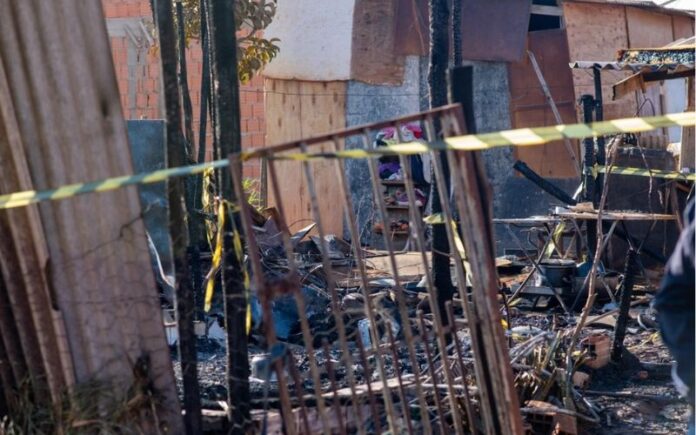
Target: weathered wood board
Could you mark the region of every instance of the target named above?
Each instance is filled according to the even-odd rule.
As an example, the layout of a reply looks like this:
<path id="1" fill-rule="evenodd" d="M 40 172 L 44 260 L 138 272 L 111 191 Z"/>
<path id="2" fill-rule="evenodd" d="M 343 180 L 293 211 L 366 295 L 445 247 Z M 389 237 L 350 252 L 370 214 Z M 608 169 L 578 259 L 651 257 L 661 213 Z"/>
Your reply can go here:
<path id="1" fill-rule="evenodd" d="M 534 54 L 559 112 L 564 123 L 575 123 L 575 108 L 572 75 L 568 67 L 569 57 L 565 30 L 556 29 L 528 33 L 526 48 Z M 508 77 L 510 86 L 511 102 L 510 106 L 512 125 L 515 128 L 534 127 L 557 124 L 529 58 L 526 54 L 521 61 L 508 64 Z M 576 172 L 573 168 L 573 163 L 562 141 L 556 141 L 542 146 L 530 147 L 515 147 L 515 157 L 525 162 L 543 177 L 559 178 L 576 177 Z M 577 141 L 571 141 L 577 159 L 580 155 Z"/>
<path id="2" fill-rule="evenodd" d="M 661 47 L 668 44 L 674 40 L 672 25 L 672 16 L 636 8 L 628 7 L 626 10 L 626 20 L 628 31 L 629 48 L 648 48 Z"/>
<path id="3" fill-rule="evenodd" d="M 618 49 L 629 47 L 626 25 L 626 7 L 619 5 L 602 5 L 587 3 L 563 2 L 563 11 L 568 33 L 568 46 L 571 61 L 610 61 L 615 60 Z M 604 119 L 612 119 L 634 116 L 637 107 L 634 99 L 626 98 L 616 102 L 610 101 L 612 93 L 612 85 L 629 75 L 622 71 L 602 72 L 602 88 L 604 99 Z M 572 70 L 575 93 L 575 101 L 579 101 L 580 97 L 584 94 L 594 95 L 594 89 L 592 71 L 588 70 Z M 576 105 L 578 119 L 582 120 L 581 106 Z"/>
<path id="4" fill-rule="evenodd" d="M 289 80 L 266 79 L 265 85 L 267 93 L 265 102 L 267 125 L 266 143 L 270 145 L 289 142 L 340 129 L 345 128 L 345 104 L 346 82 L 309 82 Z M 296 230 L 313 221 L 310 199 L 302 163 L 289 161 L 275 161 L 279 187 L 286 220 L 291 230 Z M 335 162 L 331 160 L 319 161 L 310 162 L 319 200 L 320 212 L 325 231 L 329 234 L 341 235 L 343 231 L 343 212 L 338 179 L 336 175 Z M 273 193 L 272 185 L 269 179 L 269 205 L 273 206 L 278 200 Z M 318 146 L 328 151 L 333 144 L 322 144 Z"/>

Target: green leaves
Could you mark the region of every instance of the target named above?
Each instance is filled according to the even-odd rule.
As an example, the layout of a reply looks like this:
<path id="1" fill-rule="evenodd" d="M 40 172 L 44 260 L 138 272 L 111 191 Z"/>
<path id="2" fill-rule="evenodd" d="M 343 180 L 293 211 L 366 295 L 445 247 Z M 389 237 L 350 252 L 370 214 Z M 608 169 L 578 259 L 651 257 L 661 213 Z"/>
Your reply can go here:
<path id="1" fill-rule="evenodd" d="M 238 72 L 241 83 L 246 83 L 279 53 L 278 38 L 266 39 L 261 36 L 261 32 L 269 26 L 276 12 L 276 0 L 235 0 L 235 21 L 238 49 Z M 184 25 L 186 42 L 200 39 L 200 15 L 199 0 L 182 0 L 184 11 Z"/>

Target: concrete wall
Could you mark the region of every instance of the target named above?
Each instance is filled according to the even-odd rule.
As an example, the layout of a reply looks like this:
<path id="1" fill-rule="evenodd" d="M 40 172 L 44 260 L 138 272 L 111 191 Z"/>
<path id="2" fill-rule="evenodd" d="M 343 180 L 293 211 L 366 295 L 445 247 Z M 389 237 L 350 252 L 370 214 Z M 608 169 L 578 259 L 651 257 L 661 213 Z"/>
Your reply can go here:
<path id="1" fill-rule="evenodd" d="M 405 63 L 404 81 L 400 86 L 390 86 L 372 85 L 357 81 L 349 81 L 347 88 L 346 111 L 346 127 L 381 121 L 417 112 L 421 110 L 422 93 L 424 88 L 422 82 L 426 80 L 426 76 L 422 74 L 420 57 L 414 56 L 407 56 Z M 367 163 L 363 160 L 346 160 L 346 169 L 348 181 L 353 196 L 354 206 L 358 220 L 358 225 L 364 235 L 360 238 L 364 242 L 369 242 L 372 220 L 376 212 Z M 352 137 L 346 144 L 347 149 L 363 146 L 361 142 Z"/>
<path id="2" fill-rule="evenodd" d="M 517 176 L 512 168 L 515 161 L 513 147 L 502 147 L 482 152 L 494 199 L 493 204 L 494 218 L 524 217 L 547 214 L 549 210 L 560 203 L 523 177 Z M 497 131 L 511 128 L 510 113 L 510 97 L 506 64 L 501 62 L 469 62 L 474 68 L 474 104 L 475 120 L 478 133 Z M 504 248 L 517 248 L 514 240 L 500 224 L 495 226 L 496 248 L 501 256 Z M 550 179 L 561 188 L 572 194 L 579 184 L 579 179 Z"/>

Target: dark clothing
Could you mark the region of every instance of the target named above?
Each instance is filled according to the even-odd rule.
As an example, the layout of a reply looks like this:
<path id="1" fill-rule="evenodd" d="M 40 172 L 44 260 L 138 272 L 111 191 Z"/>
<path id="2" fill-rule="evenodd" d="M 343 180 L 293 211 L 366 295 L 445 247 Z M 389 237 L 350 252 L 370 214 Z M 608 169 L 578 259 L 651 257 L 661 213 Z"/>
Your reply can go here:
<path id="1" fill-rule="evenodd" d="M 654 307 L 658 312 L 658 317 L 662 338 L 672 354 L 676 362 L 676 374 L 679 378 L 688 388 L 687 400 L 694 406 L 694 366 L 695 362 L 694 343 L 695 338 L 694 327 L 696 286 L 695 281 L 695 225 L 694 216 L 695 212 L 694 199 L 686 207 L 684 219 L 684 228 L 681 234 L 674 252 L 667 263 L 665 276 L 662 281 L 660 290 L 654 299 Z"/>

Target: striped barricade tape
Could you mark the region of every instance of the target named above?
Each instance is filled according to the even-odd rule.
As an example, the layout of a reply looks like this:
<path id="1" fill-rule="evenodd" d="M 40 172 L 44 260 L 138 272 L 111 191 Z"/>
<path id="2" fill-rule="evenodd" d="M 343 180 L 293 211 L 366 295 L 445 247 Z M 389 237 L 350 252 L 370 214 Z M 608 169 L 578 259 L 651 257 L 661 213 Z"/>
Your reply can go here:
<path id="1" fill-rule="evenodd" d="M 649 131 L 658 128 L 673 126 L 696 126 L 696 112 L 687 112 L 654 117 L 621 119 L 587 124 L 573 124 L 548 127 L 528 128 L 481 134 L 450 137 L 443 140 L 429 143 L 423 142 L 411 142 L 387 145 L 378 149 L 366 150 L 362 149 L 346 150 L 330 153 L 298 153 L 275 156 L 274 159 L 304 160 L 334 158 L 360 159 L 383 155 L 416 154 L 427 152 L 431 150 L 456 150 L 471 151 L 503 146 L 534 146 L 565 138 L 580 138 L 621 133 Z M 43 201 L 63 199 L 86 193 L 108 191 L 131 185 L 152 183 L 164 181 L 172 177 L 185 176 L 201 173 L 210 168 L 221 168 L 230 164 L 227 158 L 206 163 L 160 170 L 134 175 L 116 177 L 93 182 L 66 185 L 55 189 L 39 191 L 33 190 L 0 195 L 0 209 L 4 209 L 29 205 Z M 242 152 L 240 155 L 243 161 L 251 158 L 254 154 Z M 635 168 L 623 168 L 634 170 L 636 174 L 642 170 Z M 679 179 L 681 175 L 664 177 Z M 691 181 L 694 176 L 686 176 Z M 615 168 L 611 173 L 618 173 Z"/>
<path id="2" fill-rule="evenodd" d="M 333 158 L 358 159 L 387 155 L 419 154 L 434 150 L 476 151 L 505 146 L 533 146 L 564 139 L 580 139 L 589 137 L 623 133 L 634 133 L 647 131 L 670 126 L 696 126 L 696 112 L 686 112 L 660 116 L 640 118 L 629 118 L 597 122 L 589 124 L 572 124 L 532 128 L 525 128 L 489 133 L 449 137 L 442 140 L 433 142 L 417 141 L 387 145 L 372 149 L 355 149 L 332 152 L 300 153 L 290 153 L 273 156 L 272 159 L 305 161 L 304 160 Z M 250 153 L 242 153 L 242 159 L 248 159 L 254 155 Z"/>
<path id="3" fill-rule="evenodd" d="M 603 173 L 609 172 L 612 175 L 620 174 L 621 175 L 630 175 L 669 179 L 675 180 L 696 181 L 696 174 L 692 173 L 682 173 L 675 171 L 671 171 L 652 169 L 625 167 L 612 167 L 609 169 L 605 166 L 596 166 L 596 172 Z"/>
<path id="4" fill-rule="evenodd" d="M 160 170 L 128 176 L 121 176 L 93 182 L 72 184 L 49 190 L 38 191 L 32 190 L 0 195 L 0 209 L 4 209 L 24 206 L 42 201 L 63 199 L 86 193 L 110 191 L 131 185 L 152 183 L 164 181 L 172 177 L 185 176 L 201 173 L 210 168 L 221 168 L 229 165 L 228 159 L 222 159 L 216 161 L 181 167 Z"/>

